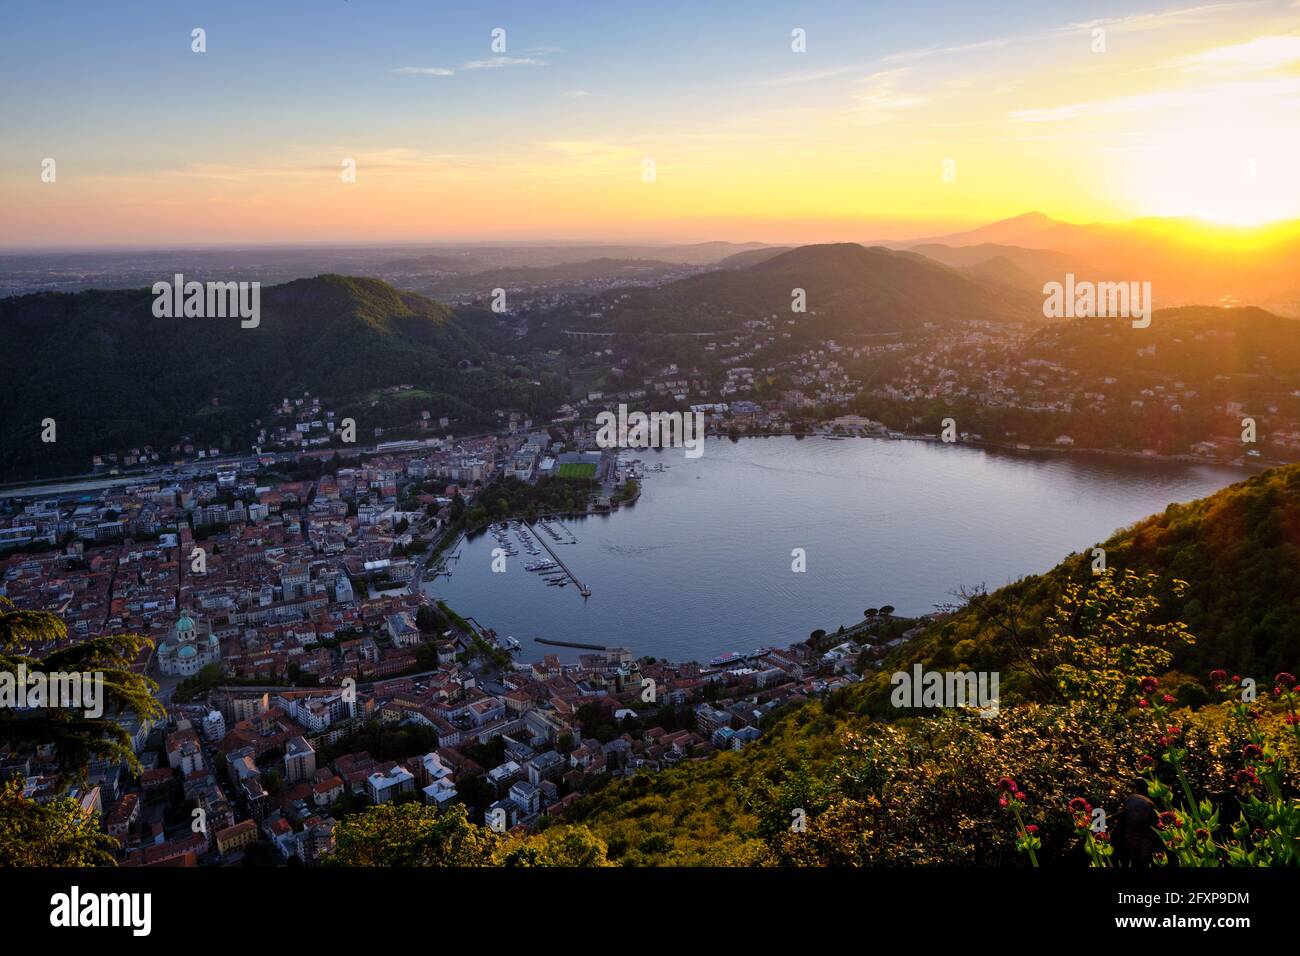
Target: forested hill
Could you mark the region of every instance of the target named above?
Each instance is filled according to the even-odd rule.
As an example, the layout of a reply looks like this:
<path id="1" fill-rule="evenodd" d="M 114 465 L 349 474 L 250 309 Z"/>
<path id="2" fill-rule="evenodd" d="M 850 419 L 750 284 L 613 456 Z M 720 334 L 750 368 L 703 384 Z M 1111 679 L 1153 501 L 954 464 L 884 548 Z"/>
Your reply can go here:
<path id="1" fill-rule="evenodd" d="M 943 324 L 959 320 L 1041 320 L 1041 298 L 1001 284 L 983 281 L 913 253 L 847 243 L 803 246 L 773 254 L 767 249 L 741 259 L 744 268 L 724 268 L 652 288 L 616 290 L 590 299 L 580 310 L 562 310 L 541 318 L 535 338 L 562 325 L 630 334 L 713 331 L 739 328 L 744 321 L 779 319 L 782 332 L 792 320 L 795 330 L 821 337 L 916 330 L 926 323 Z M 806 312 L 792 312 L 792 298 L 796 289 L 804 291 Z"/>
<path id="2" fill-rule="evenodd" d="M 402 384 L 413 386 L 423 408 L 467 423 L 488 424 L 493 408 L 514 407 L 529 411 L 544 404 L 541 392 L 522 371 L 500 367 L 474 336 L 471 324 L 443 305 L 372 279 L 325 275 L 261 289 L 261 320 L 255 328 L 242 328 L 238 318 L 157 318 L 153 313 L 154 294 L 148 289 L 36 294 L 0 300 L 0 400 L 6 413 L 0 423 L 0 475 L 10 477 L 88 471 L 91 454 L 149 444 L 164 453 L 179 436 L 190 433 L 198 443 L 247 449 L 253 423 L 283 398 L 308 391 L 325 399 L 331 409 L 358 411 L 358 438 L 374 434 L 370 424 L 392 425 L 413 415 L 372 404 L 371 390 Z M 57 442 L 41 443 L 41 422 L 49 417 L 57 422 Z"/>

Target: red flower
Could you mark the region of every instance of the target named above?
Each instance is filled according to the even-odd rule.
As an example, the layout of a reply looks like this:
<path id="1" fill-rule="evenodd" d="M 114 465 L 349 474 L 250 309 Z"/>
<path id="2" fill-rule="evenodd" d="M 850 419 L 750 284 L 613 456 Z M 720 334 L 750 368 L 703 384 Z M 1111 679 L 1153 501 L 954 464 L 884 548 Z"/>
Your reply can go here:
<path id="1" fill-rule="evenodd" d="M 1234 781 L 1237 786 L 1245 788 L 1253 788 L 1259 786 L 1259 780 L 1257 775 L 1253 769 L 1249 768 L 1245 768 L 1234 773 Z"/>
<path id="2" fill-rule="evenodd" d="M 1296 677 L 1292 674 L 1288 672 L 1282 672 L 1276 675 L 1275 680 L 1276 683 L 1284 685 L 1295 685 L 1297 681 Z"/>
<path id="3" fill-rule="evenodd" d="M 1228 675 L 1225 669 L 1216 669 L 1210 672 L 1209 679 L 1215 683 L 1221 683 L 1227 680 Z"/>
<path id="4" fill-rule="evenodd" d="M 1157 824 L 1157 828 L 1162 830 L 1181 825 L 1181 820 L 1175 812 L 1170 811 L 1166 811 L 1159 814 Z"/>
<path id="5" fill-rule="evenodd" d="M 1015 799 L 1022 802 L 1026 799 L 1026 795 L 1024 792 L 1018 791 L 1013 795 Z"/>
<path id="6" fill-rule="evenodd" d="M 1243 757 L 1247 759 L 1254 759 L 1263 755 L 1263 749 L 1257 745 L 1252 743 L 1243 748 Z"/>
<path id="7" fill-rule="evenodd" d="M 1009 792 L 1015 792 L 1018 788 L 1014 780 L 1005 776 L 999 779 L 998 784 L 999 789 Z"/>
<path id="8" fill-rule="evenodd" d="M 1156 763 L 1153 757 L 1149 755 L 1140 755 L 1137 760 L 1137 765 L 1139 770 L 1145 770 L 1151 768 Z"/>
<path id="9" fill-rule="evenodd" d="M 1295 725 L 1300 722 L 1300 718 L 1293 714 L 1289 714 L 1284 717 L 1284 722 L 1289 725 Z"/>
<path id="10" fill-rule="evenodd" d="M 1081 797 L 1071 799 L 1068 805 L 1071 810 L 1077 813 L 1090 813 L 1091 807 L 1088 801 Z"/>
<path id="11" fill-rule="evenodd" d="M 1149 707 L 1149 703 L 1144 697 L 1137 702 L 1137 706 L 1142 709 Z"/>
<path id="12" fill-rule="evenodd" d="M 1166 694 L 1162 698 L 1163 703 L 1167 704 L 1171 704 L 1175 703 L 1175 699 L 1172 695 Z"/>
<path id="13" fill-rule="evenodd" d="M 1144 694 L 1151 694 L 1159 685 L 1159 681 L 1153 677 L 1146 677 L 1141 680 L 1139 685 Z"/>
<path id="14" fill-rule="evenodd" d="M 1108 831 L 1103 830 L 1094 834 L 1094 839 L 1099 842 L 1109 842 L 1110 837 Z"/>
<path id="15" fill-rule="evenodd" d="M 1037 834 L 1039 829 L 1036 824 L 1030 824 L 1025 827 L 1027 833 L 1033 835 Z"/>

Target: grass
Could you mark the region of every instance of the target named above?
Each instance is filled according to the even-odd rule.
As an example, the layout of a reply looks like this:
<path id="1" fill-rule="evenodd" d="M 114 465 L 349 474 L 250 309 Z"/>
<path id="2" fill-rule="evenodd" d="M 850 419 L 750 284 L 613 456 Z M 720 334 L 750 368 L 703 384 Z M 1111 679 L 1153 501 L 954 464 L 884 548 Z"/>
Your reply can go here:
<path id="1" fill-rule="evenodd" d="M 558 465 L 557 474 L 559 478 L 583 478 L 590 479 L 595 477 L 597 469 L 596 464 L 580 462 L 575 463 L 571 462 Z"/>

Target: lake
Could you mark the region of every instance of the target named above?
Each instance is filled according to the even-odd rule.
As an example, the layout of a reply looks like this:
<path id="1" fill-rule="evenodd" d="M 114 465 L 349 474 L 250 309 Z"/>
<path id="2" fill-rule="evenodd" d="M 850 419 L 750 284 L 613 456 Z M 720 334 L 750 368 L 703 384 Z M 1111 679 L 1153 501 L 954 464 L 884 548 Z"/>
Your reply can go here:
<path id="1" fill-rule="evenodd" d="M 1175 502 L 1194 500 L 1249 476 L 1234 467 L 1080 454 L 1022 454 L 912 440 L 777 437 L 741 440 L 709 439 L 701 458 L 687 459 L 681 449 L 636 451 L 648 469 L 639 501 L 612 514 L 554 523 L 571 544 L 548 543 L 592 593 L 585 601 L 574 586 L 552 587 L 524 565 L 538 560 L 518 545 L 503 574 L 492 572 L 492 550 L 500 545 L 487 533 L 461 544 L 451 575 L 425 584 L 426 593 L 522 644 L 521 659 L 533 660 L 548 652 L 573 661 L 582 651 L 539 646 L 534 637 L 630 647 L 636 656 L 703 661 L 726 651 L 790 645 L 819 627 L 829 630 L 861 621 L 863 609 L 891 603 L 904 616 L 926 613 L 951 600 L 958 587 L 985 584 L 991 589 L 1052 567 L 1070 552 L 1088 549 L 1120 529 Z M 794 548 L 805 549 L 806 572 L 792 572 Z"/>

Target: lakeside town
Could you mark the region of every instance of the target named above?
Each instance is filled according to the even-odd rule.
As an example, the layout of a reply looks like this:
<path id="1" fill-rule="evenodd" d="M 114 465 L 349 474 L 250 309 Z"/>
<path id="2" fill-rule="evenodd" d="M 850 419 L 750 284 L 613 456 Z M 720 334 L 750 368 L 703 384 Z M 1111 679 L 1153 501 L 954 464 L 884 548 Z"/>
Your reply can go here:
<path id="1" fill-rule="evenodd" d="M 500 481 L 541 488 L 549 481 L 574 482 L 590 514 L 634 500 L 640 462 L 597 448 L 589 430 L 560 442 L 515 422 L 499 436 L 419 441 L 352 459 L 287 453 L 242 461 L 186 464 L 168 478 L 130 479 L 115 487 L 9 501 L 4 517 L 6 546 L 0 594 L 20 610 L 52 611 L 67 624 L 65 640 L 21 650 L 40 657 L 99 636 L 138 632 L 153 640 L 134 668 L 157 681 L 165 719 L 118 718 L 144 770 L 136 777 L 121 762 L 95 761 L 84 785 L 60 785 L 55 753 L 2 744 L 0 778 L 22 777 L 25 797 L 41 802 L 72 795 L 120 842 L 123 865 L 229 864 L 249 860 L 311 865 L 330 852 L 334 822 L 367 806 L 399 800 L 465 804 L 475 821 L 502 830 L 537 828 L 609 777 L 651 772 L 758 739 L 766 718 L 785 706 L 843 688 L 917 625 L 882 608 L 863 621 L 789 645 L 734 652 L 703 663 L 637 658 L 629 648 L 590 646 L 571 664 L 552 654 L 521 662 L 519 644 L 473 619 L 486 609 L 451 609 L 421 588 L 453 555 L 485 490 Z M 478 526 L 545 557 L 547 522 L 494 514 Z M 304 415 L 321 413 L 309 398 Z"/>
<path id="2" fill-rule="evenodd" d="M 622 647 L 583 646 L 575 663 L 551 654 L 523 663 L 519 643 L 474 618 L 490 609 L 447 607 L 424 588 L 454 560 L 463 535 L 492 532 L 510 555 L 522 545 L 555 585 L 587 589 L 547 544 L 550 517 L 605 513 L 637 501 L 646 464 L 598 441 L 598 415 L 616 405 L 669 408 L 699 416 L 709 437 L 775 435 L 936 439 L 937 414 L 953 409 L 957 441 L 1022 449 L 1090 447 L 1083 435 L 975 426 L 981 409 L 1099 421 L 1118 411 L 1178 418 L 1195 399 L 1207 437 L 1186 448 L 1101 448 L 1117 453 L 1241 464 L 1287 459 L 1300 444 L 1295 391 L 1235 398 L 1231 376 L 1219 374 L 1210 396 L 1177 379 L 1092 374 L 1026 350 L 1032 332 L 974 323 L 910 338 L 868 335 L 852 346 L 829 339 L 792 351 L 774 316 L 727 335 L 691 337 L 698 360 L 652 362 L 616 337 L 573 331 L 565 348 L 546 353 L 574 383 L 574 393 L 545 424 L 512 407 L 493 410 L 498 429 L 474 435 L 402 384 L 375 392 L 371 405 L 416 409 L 406 422 L 366 428 L 311 393 L 284 398 L 256 423 L 250 448 L 208 447 L 188 435 L 166 448 L 102 449 L 83 476 L 10 491 L 0 513 L 1 594 L 18 609 L 58 613 L 70 643 L 132 632 L 152 638 L 135 669 L 158 681 L 167 718 L 151 723 L 122 718 L 145 772 L 138 777 L 101 761 L 74 794 L 121 843 L 123 864 L 231 863 L 247 856 L 311 864 L 330 851 L 333 821 L 362 807 L 397 800 L 466 804 L 474 821 L 504 829 L 535 829 L 608 777 L 656 770 L 757 740 L 766 717 L 787 704 L 841 689 L 920 625 L 885 611 L 835 633 L 697 662 L 659 662 Z M 25 795 L 40 801 L 61 797 L 51 753 L 4 746 L 0 775 L 23 777 Z M 1239 417 L 1258 413 L 1267 458 L 1232 435 Z"/>

